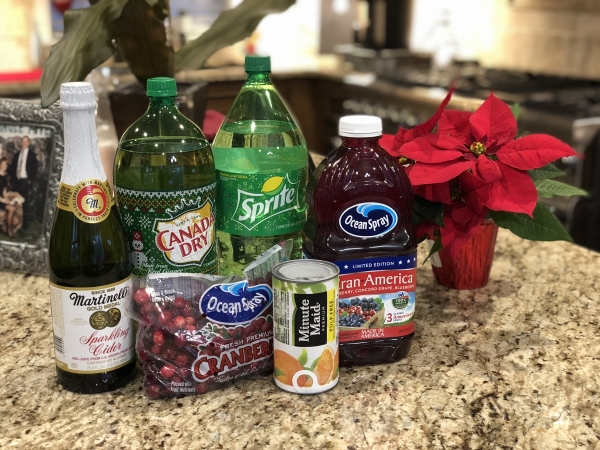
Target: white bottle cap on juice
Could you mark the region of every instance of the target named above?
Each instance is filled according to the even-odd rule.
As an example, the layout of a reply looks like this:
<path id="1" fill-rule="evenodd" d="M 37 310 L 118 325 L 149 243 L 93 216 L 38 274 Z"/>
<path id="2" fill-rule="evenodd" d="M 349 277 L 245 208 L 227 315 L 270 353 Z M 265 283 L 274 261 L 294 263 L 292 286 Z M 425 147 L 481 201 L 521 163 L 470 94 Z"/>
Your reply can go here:
<path id="1" fill-rule="evenodd" d="M 376 116 L 362 115 L 352 115 L 340 118 L 339 127 L 339 135 L 347 137 L 374 137 L 382 135 L 382 119 Z"/>

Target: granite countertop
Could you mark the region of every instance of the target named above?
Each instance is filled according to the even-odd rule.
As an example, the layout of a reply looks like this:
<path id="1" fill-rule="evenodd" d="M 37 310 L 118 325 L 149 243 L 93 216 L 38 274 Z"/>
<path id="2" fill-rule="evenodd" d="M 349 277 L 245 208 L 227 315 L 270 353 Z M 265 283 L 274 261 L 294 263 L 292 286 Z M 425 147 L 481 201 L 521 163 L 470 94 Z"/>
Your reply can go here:
<path id="1" fill-rule="evenodd" d="M 414 449 L 487 448 L 543 449 L 600 448 L 600 293 L 600 255 L 568 243 L 539 243 L 523 241 L 500 229 L 489 286 L 473 291 L 450 291 L 435 284 L 428 262 L 418 270 L 417 330 L 409 357 L 395 364 L 341 370 L 339 385 L 330 392 L 315 396 L 295 396 L 278 389 L 267 375 L 244 381 L 201 396 L 159 401 L 148 400 L 142 390 L 140 375 L 130 385 L 112 393 L 90 396 L 71 394 L 57 385 L 54 366 L 48 281 L 40 277 L 0 273 L 0 303 L 3 316 L 0 326 L 3 343 L 0 349 L 0 447 L 70 449 L 101 447 L 107 448 L 288 449 Z"/>

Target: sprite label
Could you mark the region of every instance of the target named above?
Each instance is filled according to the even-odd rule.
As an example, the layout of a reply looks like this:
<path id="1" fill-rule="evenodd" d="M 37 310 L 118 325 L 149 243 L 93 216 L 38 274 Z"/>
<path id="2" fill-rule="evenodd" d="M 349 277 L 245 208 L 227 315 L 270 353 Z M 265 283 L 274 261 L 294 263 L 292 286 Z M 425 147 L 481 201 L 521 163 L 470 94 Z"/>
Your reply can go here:
<path id="1" fill-rule="evenodd" d="M 132 264 L 132 272 L 139 277 L 152 273 L 174 272 L 201 273 L 217 273 L 217 255 L 215 241 L 215 209 L 216 183 L 203 187 L 178 191 L 144 191 L 115 187 L 115 193 L 126 235 L 131 243 L 130 259 Z"/>
<path id="2" fill-rule="evenodd" d="M 233 235 L 252 236 L 269 236 L 296 232 L 302 229 L 306 219 L 305 185 L 302 181 L 306 179 L 307 167 L 287 172 L 264 174 L 254 174 L 236 173 L 217 170 L 217 183 L 219 194 L 217 209 L 219 213 L 218 226 L 219 230 Z"/>

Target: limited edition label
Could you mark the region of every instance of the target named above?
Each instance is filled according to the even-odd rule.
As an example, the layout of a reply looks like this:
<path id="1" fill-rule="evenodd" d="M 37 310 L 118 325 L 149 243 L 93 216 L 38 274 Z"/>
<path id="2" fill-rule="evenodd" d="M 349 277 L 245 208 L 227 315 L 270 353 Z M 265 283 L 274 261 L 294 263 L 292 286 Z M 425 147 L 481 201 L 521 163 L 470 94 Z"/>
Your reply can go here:
<path id="1" fill-rule="evenodd" d="M 81 182 L 74 186 L 68 185 L 64 183 L 60 183 L 57 201 L 57 207 L 64 210 L 72 212 L 79 220 L 89 223 L 97 223 L 101 222 L 107 218 L 114 203 L 109 184 L 107 181 L 102 181 L 95 179 L 89 179 Z"/>
<path id="2" fill-rule="evenodd" d="M 130 259 L 133 267 L 132 272 L 137 276 L 142 277 L 150 273 L 177 272 L 216 274 L 217 265 L 215 214 L 216 182 L 207 186 L 180 191 L 168 191 L 164 192 L 133 190 L 115 186 L 115 192 L 122 221 L 128 240 L 131 245 Z"/>
<path id="3" fill-rule="evenodd" d="M 414 319 L 416 296 L 417 255 L 414 253 L 402 256 L 392 257 L 369 258 L 354 260 L 334 261 L 340 270 L 338 315 L 340 328 L 340 342 L 349 342 L 383 338 L 407 336 L 413 333 L 415 328 Z"/>
<path id="4" fill-rule="evenodd" d="M 94 374 L 116 369 L 129 363 L 134 357 L 134 340 L 133 323 L 126 311 L 126 303 L 131 300 L 132 290 L 131 276 L 112 285 L 89 288 L 68 288 L 50 283 L 50 293 L 53 323 L 56 362 L 58 367 L 66 371 L 79 374 Z"/>

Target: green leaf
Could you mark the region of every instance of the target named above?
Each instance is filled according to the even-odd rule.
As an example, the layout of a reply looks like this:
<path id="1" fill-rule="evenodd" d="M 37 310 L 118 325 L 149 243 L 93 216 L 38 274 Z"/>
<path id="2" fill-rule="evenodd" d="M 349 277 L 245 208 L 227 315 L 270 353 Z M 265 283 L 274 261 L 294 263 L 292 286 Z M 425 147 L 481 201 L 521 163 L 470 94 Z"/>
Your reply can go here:
<path id="1" fill-rule="evenodd" d="M 432 256 L 436 253 L 443 248 L 441 238 L 442 237 L 438 235 L 435 240 L 433 246 L 432 246 L 428 255 L 423 262 L 423 264 Z"/>
<path id="2" fill-rule="evenodd" d="M 173 63 L 173 51 L 167 40 L 167 36 L 164 21 L 168 16 L 168 7 L 167 0 L 156 0 L 153 7 L 145 0 L 129 0 L 115 26 L 114 35 L 119 50 L 127 62 L 131 70 L 138 80 L 144 85 L 149 78 L 161 76 L 172 77 L 174 72 Z"/>
<path id="3" fill-rule="evenodd" d="M 285 376 L 285 373 L 281 370 L 276 367 L 274 369 L 274 375 L 275 377 L 280 376 Z"/>
<path id="4" fill-rule="evenodd" d="M 259 23 L 267 14 L 280 12 L 284 11 L 294 4 L 296 0 L 245 0 L 235 8 L 222 12 L 210 28 L 198 38 L 184 45 L 175 56 L 175 66 L 177 71 L 184 69 L 200 69 L 208 58 L 216 51 L 250 36 Z"/>
<path id="5" fill-rule="evenodd" d="M 306 348 L 303 348 L 302 352 L 301 353 L 297 359 L 299 363 L 303 366 L 305 366 L 308 360 L 308 354 Z"/>
<path id="6" fill-rule="evenodd" d="M 552 164 L 548 164 L 541 168 L 528 171 L 529 174 L 534 181 L 537 180 L 556 178 L 565 175 L 565 173 L 557 168 Z"/>
<path id="7" fill-rule="evenodd" d="M 46 108 L 59 99 L 60 85 L 65 82 L 82 81 L 94 68 L 108 59 L 113 53 L 112 41 L 115 24 L 125 6 L 129 0 L 103 0 L 98 3 L 87 8 L 67 10 L 64 17 L 65 32 L 61 40 L 52 47 L 49 57 L 45 64 L 41 84 L 42 107 Z"/>
<path id="8" fill-rule="evenodd" d="M 538 202 L 536 207 L 533 212 L 533 218 L 521 213 L 502 212 L 490 211 L 489 213 L 491 217 L 498 226 L 509 230 L 516 235 L 525 239 L 541 241 L 549 241 L 564 240 L 572 242 L 572 239 L 562 225 L 546 206 Z"/>
<path id="9" fill-rule="evenodd" d="M 556 195 L 563 196 L 570 196 L 574 195 L 585 196 L 590 196 L 587 192 L 583 190 L 567 184 L 553 180 L 545 179 L 541 180 L 533 180 L 540 197 L 552 197 Z"/>
<path id="10" fill-rule="evenodd" d="M 413 221 L 415 225 L 424 222 L 425 220 L 429 220 L 441 227 L 444 227 L 443 216 L 444 204 L 442 203 L 430 201 L 415 195 Z"/>
<path id="11" fill-rule="evenodd" d="M 519 103 L 514 103 L 510 108 L 515 119 L 515 121 L 518 121 L 520 117 L 521 113 L 521 111 Z"/>
<path id="12" fill-rule="evenodd" d="M 343 311 L 342 316 L 343 317 L 347 317 L 349 315 L 348 311 Z"/>
<path id="13" fill-rule="evenodd" d="M 320 356 L 316 358 L 311 365 L 310 369 L 308 370 L 311 370 L 313 373 L 317 365 L 319 360 L 320 360 Z"/>

